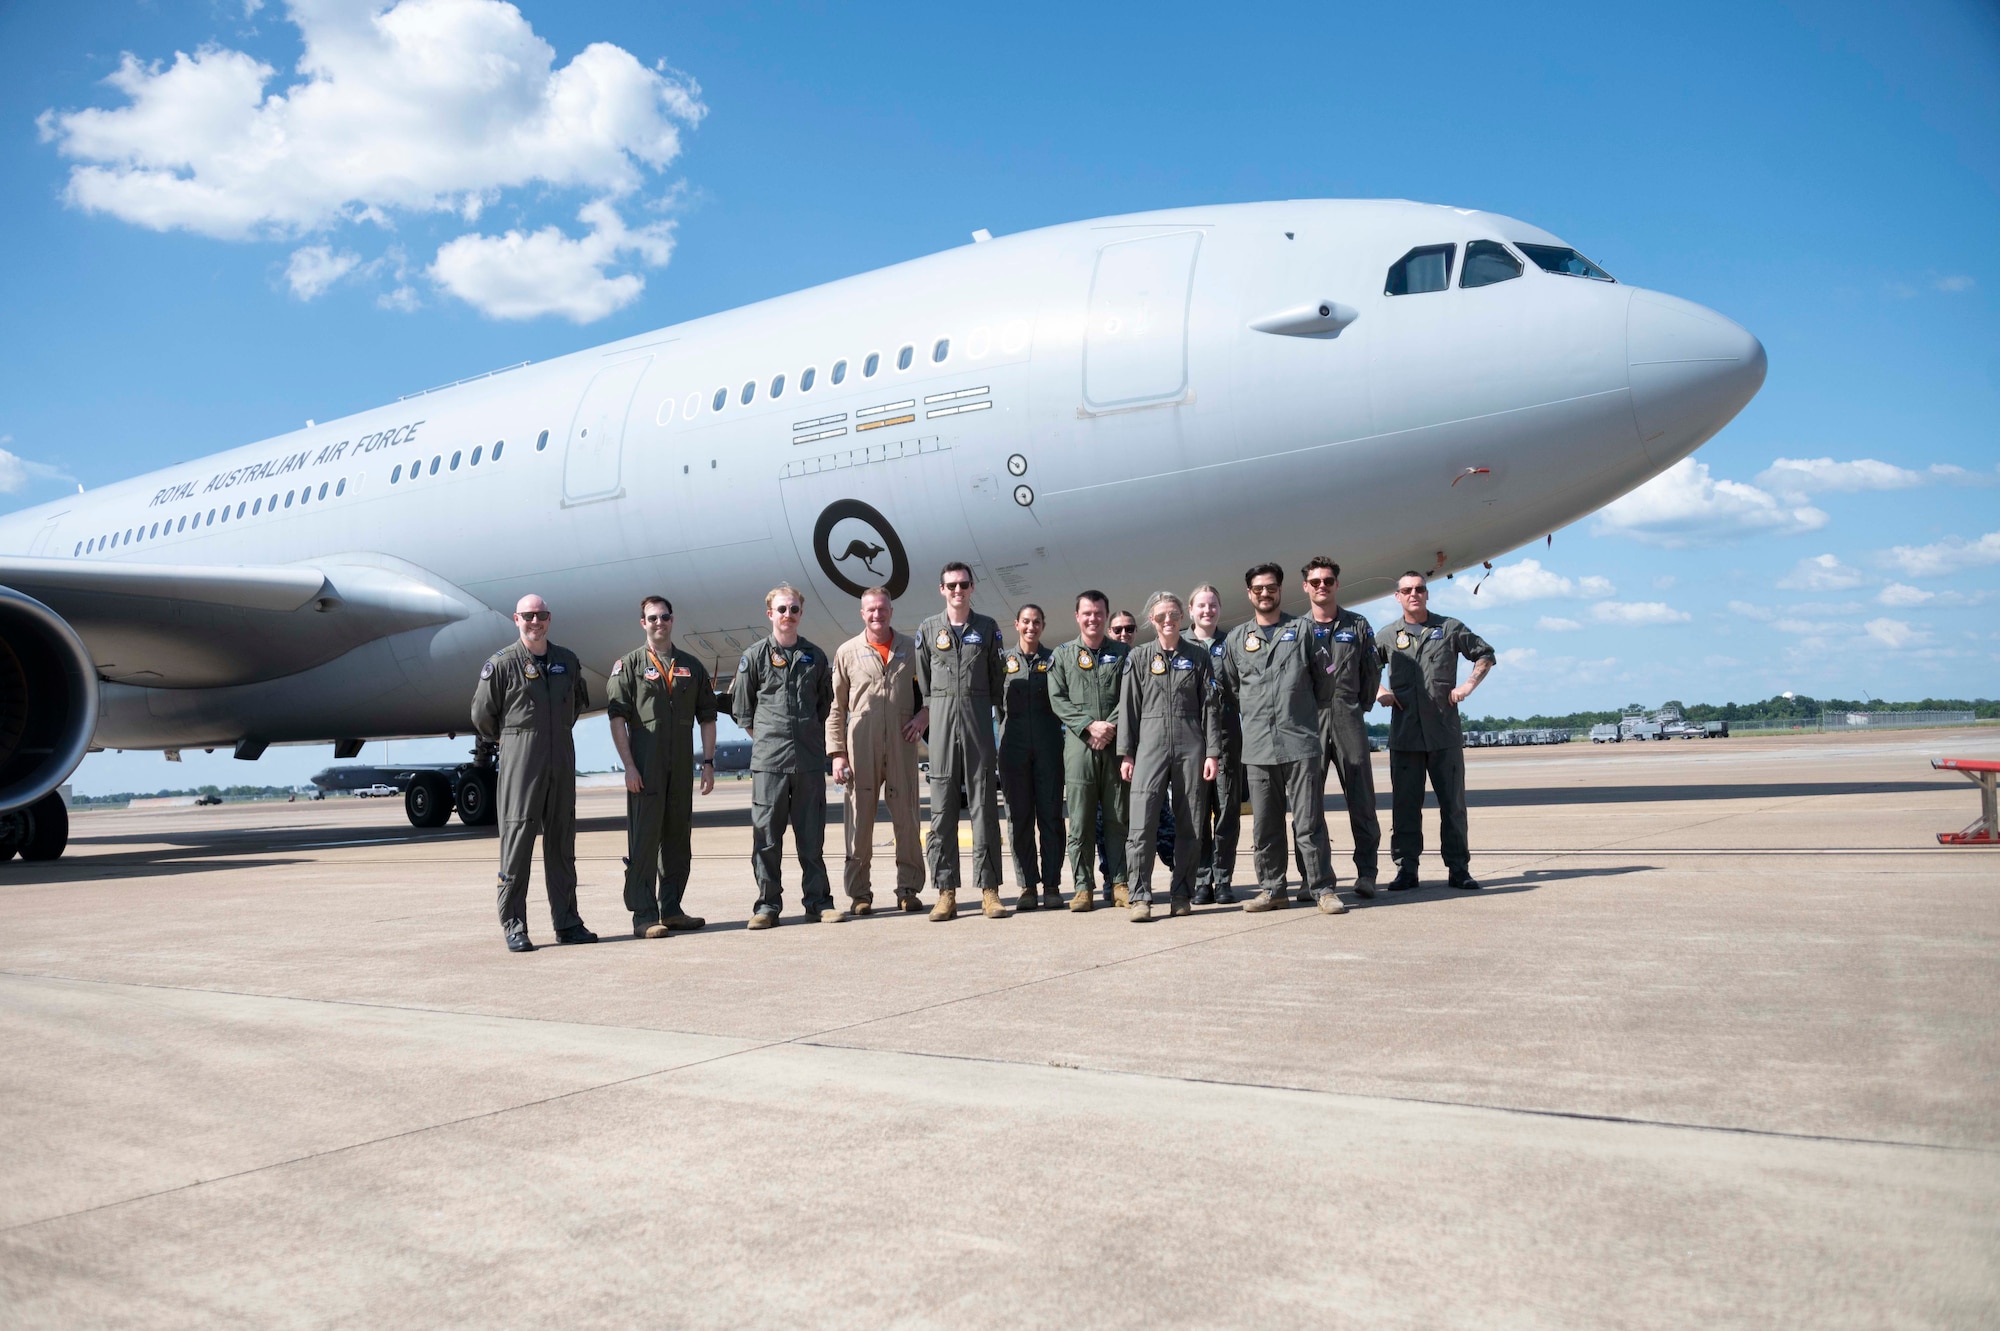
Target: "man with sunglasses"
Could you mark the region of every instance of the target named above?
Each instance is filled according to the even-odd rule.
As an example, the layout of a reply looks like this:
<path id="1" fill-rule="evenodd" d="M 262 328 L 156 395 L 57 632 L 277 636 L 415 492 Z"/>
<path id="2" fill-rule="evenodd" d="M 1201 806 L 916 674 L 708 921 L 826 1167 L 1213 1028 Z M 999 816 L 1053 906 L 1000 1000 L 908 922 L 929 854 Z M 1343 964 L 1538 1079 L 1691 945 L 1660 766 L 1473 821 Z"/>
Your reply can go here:
<path id="1" fill-rule="evenodd" d="M 1391 708 L 1389 751 L 1392 792 L 1391 854 L 1399 869 L 1388 890 L 1407 890 L 1419 886 L 1419 861 L 1423 846 L 1423 802 L 1426 778 L 1437 797 L 1440 814 L 1441 851 L 1451 888 L 1477 891 L 1481 885 L 1470 874 L 1468 824 L 1465 801 L 1463 743 L 1459 706 L 1493 669 L 1497 657 L 1492 647 L 1458 620 L 1430 614 L 1427 576 L 1411 569 L 1399 576 L 1395 596 L 1403 617 L 1378 635 L 1378 650 L 1385 670 L 1377 700 Z M 1462 686 L 1456 681 L 1459 658 L 1474 662 L 1470 679 Z"/>
<path id="2" fill-rule="evenodd" d="M 982 895 L 982 911 L 988 918 L 1005 918 L 1011 914 L 1000 902 L 1000 840 L 994 724 L 996 710 L 1005 706 L 1004 644 L 997 621 L 971 609 L 974 581 L 969 565 L 954 560 L 941 569 L 940 588 L 945 610 L 924 620 L 917 631 L 917 683 L 930 711 L 929 755 L 932 810 L 928 854 L 932 883 L 939 893 L 930 916 L 934 922 L 955 919 L 960 873 L 958 831 L 962 785 L 972 822 L 974 879 Z"/>
<path id="3" fill-rule="evenodd" d="M 613 663 L 609 677 L 607 705 L 610 735 L 623 763 L 628 800 L 628 842 L 624 894 L 636 937 L 663 938 L 672 930 L 701 929 L 706 920 L 685 914 L 682 904 L 691 866 L 692 789 L 698 769 L 702 795 L 713 793 L 717 706 L 708 671 L 695 656 L 673 648 L 673 607 L 665 597 L 649 596 L 641 603 L 644 644 Z M 697 765 L 692 748 L 696 723 L 700 725 L 702 757 Z"/>
<path id="4" fill-rule="evenodd" d="M 1244 578 L 1254 617 L 1228 632 L 1221 664 L 1222 683 L 1237 705 L 1243 737 L 1242 755 L 1252 809 L 1253 859 L 1260 891 L 1242 906 L 1246 912 L 1260 912 L 1287 906 L 1285 814 L 1289 806 L 1293 838 L 1299 846 L 1305 883 L 1324 914 L 1344 913 L 1329 860 L 1322 801 L 1324 777 L 1318 713 L 1323 686 L 1310 657 L 1310 631 L 1294 616 L 1280 610 L 1284 572 L 1274 563 L 1250 567 Z"/>
<path id="5" fill-rule="evenodd" d="M 773 630 L 740 657 L 732 694 L 732 716 L 752 737 L 753 872 L 758 891 L 748 929 L 761 930 L 778 925 L 782 902 L 782 843 L 789 824 L 801 873 L 801 893 L 808 922 L 838 922 L 848 914 L 835 906 L 824 860 L 826 773 L 825 725 L 832 703 L 831 665 L 824 651 L 798 633 L 804 606 L 800 590 L 781 585 L 766 594 L 766 613 Z"/>
<path id="6" fill-rule="evenodd" d="M 1315 556 L 1301 572 L 1310 607 L 1307 619 L 1313 665 L 1321 677 L 1319 729 L 1325 763 L 1336 772 L 1347 808 L 1356 871 L 1355 894 L 1365 899 L 1375 896 L 1380 836 L 1365 713 L 1374 704 L 1382 668 L 1368 619 L 1338 604 L 1340 566 L 1326 556 Z"/>
<path id="7" fill-rule="evenodd" d="M 540 595 L 522 595 L 513 617 L 520 637 L 483 663 L 470 710 L 473 729 L 481 740 L 498 745 L 497 806 L 501 860 L 497 891 L 499 915 L 509 951 L 533 952 L 525 921 L 527 890 L 536 838 L 542 838 L 545 885 L 556 937 L 563 944 L 594 943 L 598 937 L 584 926 L 577 909 L 575 851 L 575 754 L 572 727 L 589 706 L 587 684 L 577 655 L 548 641 L 552 614 Z"/>

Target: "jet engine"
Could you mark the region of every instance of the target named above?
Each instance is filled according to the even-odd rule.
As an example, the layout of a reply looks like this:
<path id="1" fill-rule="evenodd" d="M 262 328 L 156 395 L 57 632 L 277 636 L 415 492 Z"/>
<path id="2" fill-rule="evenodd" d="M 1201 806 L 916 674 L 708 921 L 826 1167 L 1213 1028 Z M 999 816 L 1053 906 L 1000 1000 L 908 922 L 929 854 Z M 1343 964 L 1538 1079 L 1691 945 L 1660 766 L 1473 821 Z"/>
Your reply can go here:
<path id="1" fill-rule="evenodd" d="M 69 624 L 41 601 L 0 585 L 0 858 L 55 858 L 67 840 L 67 814 L 55 792 L 86 755 L 97 724 L 99 700 L 96 668 L 87 648 Z"/>

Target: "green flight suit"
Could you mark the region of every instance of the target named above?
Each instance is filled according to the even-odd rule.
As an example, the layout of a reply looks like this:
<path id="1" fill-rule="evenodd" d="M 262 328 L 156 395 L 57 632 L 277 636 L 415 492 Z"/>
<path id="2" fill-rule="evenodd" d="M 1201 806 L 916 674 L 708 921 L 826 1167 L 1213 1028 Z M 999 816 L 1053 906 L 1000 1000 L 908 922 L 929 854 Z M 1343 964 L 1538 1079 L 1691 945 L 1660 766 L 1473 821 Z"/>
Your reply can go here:
<path id="1" fill-rule="evenodd" d="M 996 620 L 973 611 L 963 627 L 954 627 L 942 611 L 924 620 L 916 632 L 918 689 L 930 710 L 928 738 L 931 815 L 927 852 L 933 889 L 954 891 L 961 885 L 958 833 L 961 785 L 972 823 L 974 886 L 981 891 L 1001 886 L 995 711 L 1005 707 L 1004 646 Z"/>
<path id="2" fill-rule="evenodd" d="M 1391 709 L 1389 741 L 1393 820 L 1390 851 L 1401 875 L 1416 876 L 1423 845 L 1422 808 L 1426 778 L 1436 795 L 1440 812 L 1441 854 L 1451 879 L 1469 877 L 1469 828 L 1465 803 L 1463 737 L 1458 707 L 1449 696 L 1457 684 L 1458 660 L 1494 660 L 1494 648 L 1459 621 L 1427 613 L 1422 623 L 1394 620 L 1376 637 L 1380 658 L 1397 705 Z"/>
<path id="3" fill-rule="evenodd" d="M 1090 722 L 1117 720 L 1119 672 L 1130 649 L 1108 636 L 1093 650 L 1079 638 L 1053 650 L 1049 679 L 1050 706 L 1065 728 L 1064 771 L 1068 851 L 1074 892 L 1092 891 L 1097 815 L 1103 813 L 1106 865 L 1113 884 L 1128 883 L 1126 856 L 1129 790 L 1120 776 L 1116 743 L 1099 750 L 1090 749 L 1084 738 Z"/>
<path id="4" fill-rule="evenodd" d="M 1132 758 L 1131 813 L 1126 853 L 1129 870 L 1129 900 L 1135 904 L 1151 901 L 1150 883 L 1162 805 L 1169 797 L 1177 829 L 1204 826 L 1207 791 L 1202 771 L 1207 757 L 1221 758 L 1223 726 L 1210 652 L 1184 638 L 1170 652 L 1156 641 L 1131 649 L 1121 668 L 1116 750 L 1121 758 Z M 1169 892 L 1175 902 L 1190 899 L 1198 867 L 1198 855 L 1176 853 Z"/>
<path id="5" fill-rule="evenodd" d="M 1031 655 L 1014 648 L 1003 655 L 1005 706 L 998 751 L 1000 779 L 1007 806 L 1017 887 L 1025 902 L 1040 887 L 1059 889 L 1063 854 L 1063 728 L 1050 707 L 1048 681 L 1052 653 L 1045 645 Z"/>
<path id="6" fill-rule="evenodd" d="M 1222 684 L 1236 705 L 1242 728 L 1244 762 L 1252 810 L 1253 856 L 1260 890 L 1280 897 L 1285 891 L 1286 860 L 1285 813 L 1289 805 L 1293 839 L 1300 849 L 1305 884 L 1315 895 L 1334 886 L 1323 819 L 1323 753 L 1318 728 L 1318 700 L 1323 690 L 1311 664 L 1306 631 L 1297 616 L 1281 614 L 1276 625 L 1260 626 L 1253 620 L 1234 627 L 1226 637 L 1221 672 Z"/>
<path id="7" fill-rule="evenodd" d="M 1353 859 L 1358 877 L 1376 877 L 1380 832 L 1365 714 L 1374 704 L 1382 667 L 1369 620 L 1351 610 L 1339 608 L 1333 620 L 1324 624 L 1309 615 L 1300 620 L 1310 634 L 1312 660 L 1324 683 L 1319 710 L 1319 728 L 1326 764 L 1333 768 L 1343 793 L 1354 848 Z"/>
<path id="8" fill-rule="evenodd" d="M 673 648 L 668 659 L 657 659 L 644 645 L 614 662 L 608 681 L 607 712 L 626 724 L 634 768 L 646 788 L 638 794 L 627 792 L 628 844 L 624 897 L 636 930 L 680 915 L 691 866 L 692 794 L 700 776 L 694 750 L 696 724 L 713 724 L 718 710 L 709 672 L 694 655 Z"/>
<path id="9" fill-rule="evenodd" d="M 471 704 L 472 727 L 481 740 L 498 745 L 497 802 L 501 864 L 496 898 L 501 922 L 525 921 L 526 899 L 536 837 L 542 837 L 545 884 L 555 930 L 582 926 L 576 900 L 575 829 L 576 779 L 573 726 L 589 706 L 588 688 L 579 659 L 569 650 L 550 644 L 539 658 L 518 641 L 495 653 L 482 666 Z"/>
<path id="10" fill-rule="evenodd" d="M 752 732 L 753 871 L 758 891 L 752 912 L 779 914 L 782 902 L 781 866 L 784 831 L 790 826 L 801 871 L 801 897 L 809 919 L 834 906 L 824 858 L 826 786 L 825 722 L 832 705 L 831 657 L 804 637 L 783 648 L 767 635 L 742 655 L 733 684 L 732 713 L 737 723 Z"/>

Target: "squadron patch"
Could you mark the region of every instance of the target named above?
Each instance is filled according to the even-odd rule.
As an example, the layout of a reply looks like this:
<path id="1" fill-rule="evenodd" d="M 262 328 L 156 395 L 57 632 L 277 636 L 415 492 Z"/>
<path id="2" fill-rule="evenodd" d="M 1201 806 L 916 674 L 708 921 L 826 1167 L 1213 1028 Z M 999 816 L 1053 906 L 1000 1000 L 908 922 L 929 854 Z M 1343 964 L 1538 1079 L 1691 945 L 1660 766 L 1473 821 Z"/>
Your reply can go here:
<path id="1" fill-rule="evenodd" d="M 739 664 L 738 668 L 739 672 L 747 670 L 748 666 L 748 659 L 747 654 L 739 655 Z"/>
<path id="2" fill-rule="evenodd" d="M 1159 656 L 1155 656 L 1152 661 L 1150 668 L 1150 673 L 1156 675 L 1164 675 L 1167 671 L 1167 667 L 1165 658 Z"/>
<path id="3" fill-rule="evenodd" d="M 1020 662 L 1018 658 L 1010 657 L 1006 660 L 1005 669 L 1006 673 L 1010 674 L 1019 673 L 1020 669 Z"/>
<path id="4" fill-rule="evenodd" d="M 1036 672 L 1042 673 L 1046 673 L 1050 667 L 1048 661 L 1038 661 L 1035 665 Z"/>
<path id="5" fill-rule="evenodd" d="M 529 679 L 536 679 L 540 677 L 541 673 L 540 669 L 534 663 L 530 662 L 524 669 L 524 676 Z"/>
<path id="6" fill-rule="evenodd" d="M 1079 652 L 1078 663 L 1080 669 L 1088 670 L 1093 669 L 1096 663 L 1092 652 L 1086 648 Z"/>
<path id="7" fill-rule="evenodd" d="M 482 680 L 491 678 L 495 671 L 495 663 L 491 659 L 482 665 L 480 676 Z"/>
<path id="8" fill-rule="evenodd" d="M 657 682 L 661 677 L 660 672 L 649 667 L 644 673 L 644 679 L 650 682 Z"/>
<path id="9" fill-rule="evenodd" d="M 1260 636 L 1254 633 L 1246 635 L 1244 649 L 1248 652 L 1257 652 L 1261 650 L 1264 644 Z"/>
<path id="10" fill-rule="evenodd" d="M 1411 645 L 1411 640 L 1407 632 L 1398 630 L 1396 641 L 1396 645 L 1398 649 L 1408 649 Z"/>
<path id="11" fill-rule="evenodd" d="M 616 676 L 623 672 L 624 664 L 623 657 L 614 662 L 611 675 Z"/>
<path id="12" fill-rule="evenodd" d="M 952 637 L 948 629 L 939 631 L 934 642 L 934 647 L 938 650 L 948 650 L 953 646 Z"/>
<path id="13" fill-rule="evenodd" d="M 783 654 L 774 648 L 770 653 L 769 658 L 770 663 L 773 667 L 782 668 L 786 666 L 787 660 Z"/>

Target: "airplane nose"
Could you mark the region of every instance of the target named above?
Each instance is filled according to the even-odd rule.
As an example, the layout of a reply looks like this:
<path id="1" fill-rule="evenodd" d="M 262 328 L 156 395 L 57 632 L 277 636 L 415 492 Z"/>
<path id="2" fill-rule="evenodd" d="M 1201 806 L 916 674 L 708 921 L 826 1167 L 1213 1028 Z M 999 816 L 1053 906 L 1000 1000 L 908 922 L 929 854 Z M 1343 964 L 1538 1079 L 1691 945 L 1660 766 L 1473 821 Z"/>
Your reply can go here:
<path id="1" fill-rule="evenodd" d="M 1627 334 L 1631 399 L 1642 445 L 1653 462 L 1664 467 L 1688 455 L 1727 424 L 1754 396 L 1766 378 L 1767 362 L 1763 345 L 1745 329 L 1716 312 L 1689 301 L 1651 291 L 1634 290 L 1628 307 Z"/>

